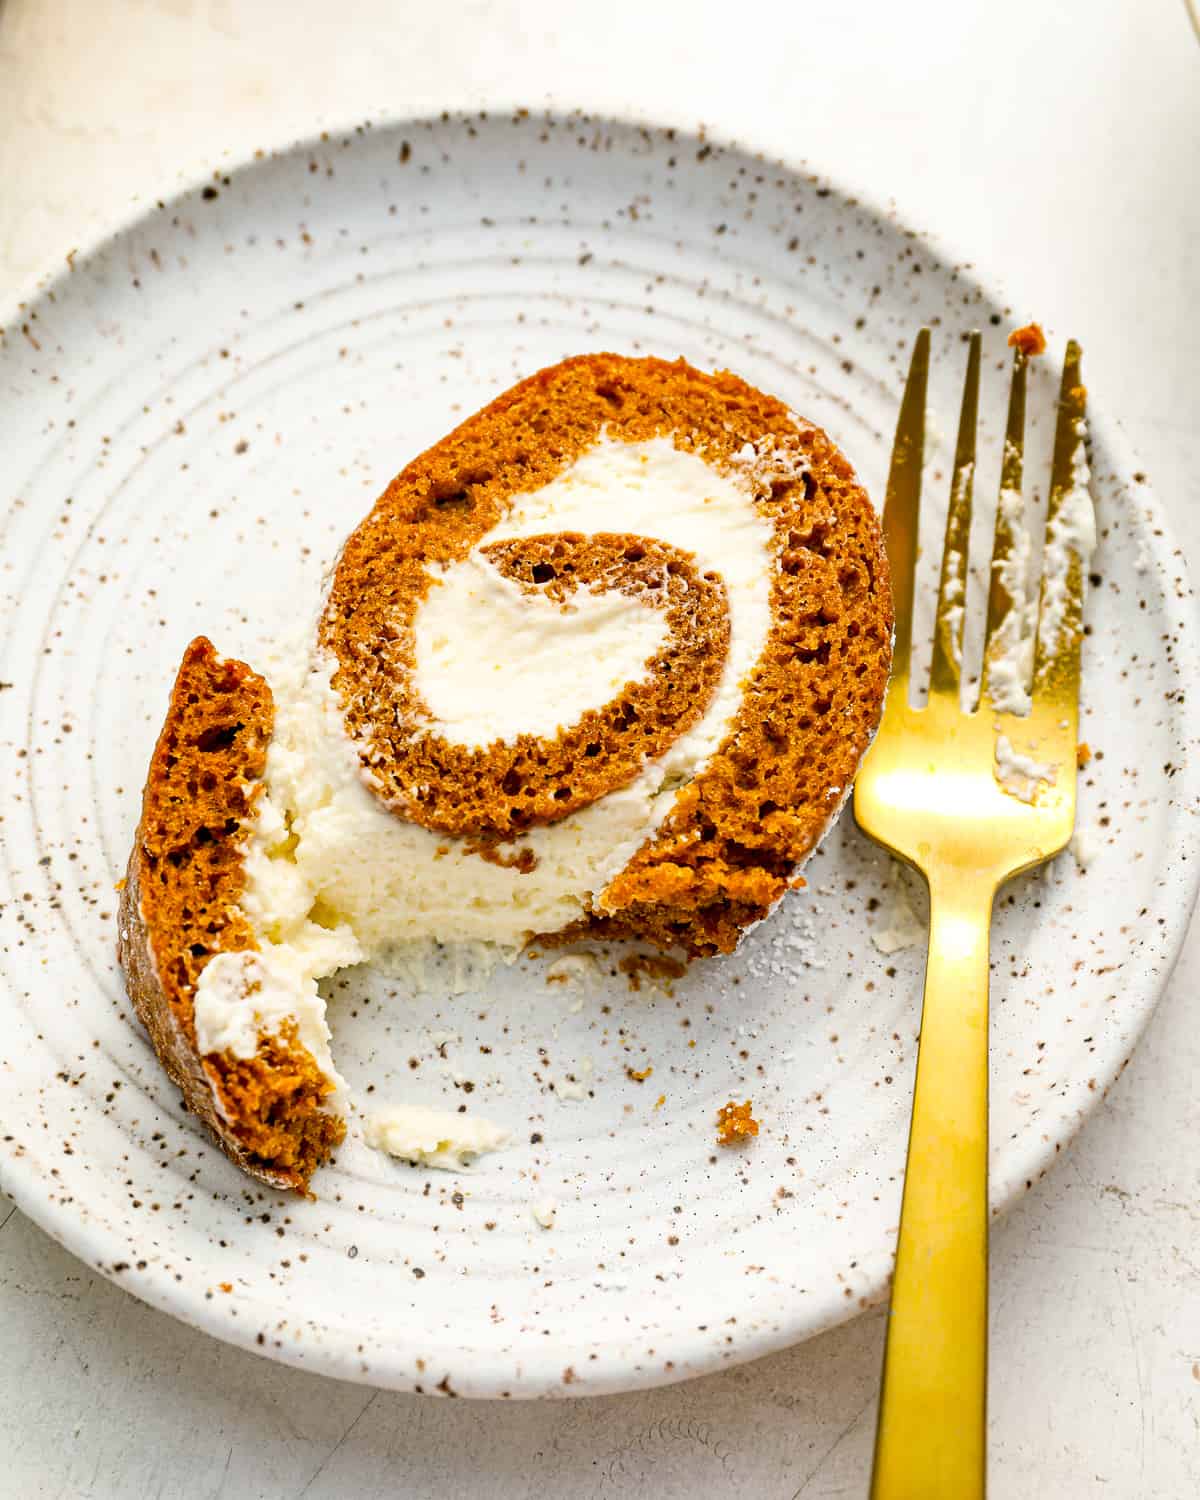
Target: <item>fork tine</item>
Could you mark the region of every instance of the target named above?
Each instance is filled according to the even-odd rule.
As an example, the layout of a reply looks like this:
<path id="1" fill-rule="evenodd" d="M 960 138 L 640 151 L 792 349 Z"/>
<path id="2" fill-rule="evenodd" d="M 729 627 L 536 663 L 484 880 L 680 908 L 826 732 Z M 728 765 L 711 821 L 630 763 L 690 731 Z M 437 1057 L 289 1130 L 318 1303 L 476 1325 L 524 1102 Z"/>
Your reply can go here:
<path id="1" fill-rule="evenodd" d="M 978 331 L 971 334 L 946 524 L 935 625 L 929 694 L 957 695 L 960 681 L 969 541 L 971 523 L 982 340 Z"/>
<path id="2" fill-rule="evenodd" d="M 1026 357 L 1020 349 L 1015 349 L 992 559 L 984 652 L 983 697 L 995 712 L 1028 714 L 1032 642 L 1029 600 L 1030 535 L 1025 524 L 1025 506 L 1022 492 L 1026 386 Z"/>
<path id="3" fill-rule="evenodd" d="M 883 514 L 883 529 L 892 582 L 895 623 L 893 662 L 893 689 L 906 698 L 910 664 L 913 600 L 924 445 L 926 396 L 930 353 L 930 329 L 920 329 L 914 347 L 896 430 Z"/>
<path id="4" fill-rule="evenodd" d="M 1043 561 L 1034 680 L 1034 691 L 1039 700 L 1047 694 L 1060 702 L 1064 717 L 1077 714 L 1085 565 L 1095 545 L 1095 515 L 1087 485 L 1089 476 L 1085 448 L 1086 390 L 1081 381 L 1081 348 L 1073 339 L 1067 345 L 1060 390 Z"/>

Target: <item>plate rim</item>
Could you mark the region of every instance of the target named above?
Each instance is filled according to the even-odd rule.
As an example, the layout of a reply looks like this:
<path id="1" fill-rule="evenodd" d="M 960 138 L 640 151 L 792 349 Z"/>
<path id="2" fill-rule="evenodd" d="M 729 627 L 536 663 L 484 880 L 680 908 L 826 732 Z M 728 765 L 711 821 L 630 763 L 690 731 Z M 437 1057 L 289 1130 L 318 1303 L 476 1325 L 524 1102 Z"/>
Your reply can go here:
<path id="1" fill-rule="evenodd" d="M 97 223 L 62 264 L 36 273 L 0 302 L 0 336 L 5 337 L 74 273 L 72 261 L 90 259 L 159 212 L 185 200 L 218 177 L 241 173 L 366 130 L 380 134 L 467 123 L 548 122 L 663 134 L 672 130 L 681 141 L 764 160 L 830 190 L 845 205 L 918 240 L 929 255 L 958 272 L 959 279 L 993 304 L 1006 302 L 1004 280 L 960 253 L 948 235 L 916 230 L 898 208 L 771 144 L 685 121 L 681 112 L 502 102 L 417 114 L 401 112 L 322 126 L 263 150 L 232 152 L 215 168 L 216 153 L 183 169 L 168 196 L 150 201 L 135 197 Z M 47 1198 L 35 1156 L 0 1156 L 0 1187 L 35 1224 L 85 1264 L 139 1299 L 222 1341 L 296 1368 L 386 1389 L 412 1391 L 413 1378 L 400 1353 L 389 1366 L 387 1350 L 374 1345 L 369 1369 L 337 1321 L 320 1323 L 331 1338 L 297 1345 L 259 1346 L 255 1321 L 223 1318 L 198 1288 L 149 1268 L 133 1281 L 114 1270 L 128 1246 L 122 1231 L 98 1220 L 81 1218 Z M 477 1376 L 470 1366 L 480 1356 L 477 1346 L 445 1342 L 438 1353 L 460 1355 L 454 1394 L 485 1398 L 503 1394 L 522 1399 L 609 1394 L 671 1384 L 765 1356 L 843 1324 L 886 1297 L 892 1252 L 878 1247 L 864 1255 L 868 1295 L 850 1302 L 832 1298 L 807 1305 L 804 1326 L 759 1327 L 726 1352 L 695 1336 L 689 1348 L 672 1343 L 673 1369 L 657 1361 L 639 1364 L 614 1356 L 616 1365 L 563 1386 L 560 1371 L 575 1353 L 560 1340 L 540 1359 L 510 1357 L 522 1371 L 505 1380 L 497 1362 Z M 1106 1060 L 1104 1086 L 1091 1093 L 1059 1139 L 1068 1148 L 1107 1095 L 1142 1036 L 1177 964 L 1200 888 L 1200 827 L 1176 818 L 1171 843 L 1187 857 L 1181 894 L 1171 904 L 1163 966 L 1146 987 L 1146 998 L 1131 1015 L 1121 1061 Z M 1200 606 L 1185 560 L 1179 559 L 1172 521 L 1151 483 L 1138 490 L 1140 509 L 1153 514 L 1146 546 L 1160 571 L 1182 572 L 1188 591 L 1167 604 L 1179 625 L 1178 658 L 1181 679 L 1200 675 Z M 1116 417 L 1089 413 L 1089 427 L 1119 475 L 1129 476 L 1139 468 L 1132 443 Z M 1200 740 L 1200 705 L 1187 693 L 1174 719 L 1185 740 Z M 1200 802 L 1200 761 L 1180 767 L 1181 802 Z M 1006 1182 L 990 1217 L 1006 1213 L 1026 1191 L 1025 1181 Z M 1050 340 L 1055 357 L 1061 356 L 1063 339 Z M 1062 1154 L 1050 1147 L 1043 1162 Z M 661 1338 L 677 1337 L 669 1325 Z"/>

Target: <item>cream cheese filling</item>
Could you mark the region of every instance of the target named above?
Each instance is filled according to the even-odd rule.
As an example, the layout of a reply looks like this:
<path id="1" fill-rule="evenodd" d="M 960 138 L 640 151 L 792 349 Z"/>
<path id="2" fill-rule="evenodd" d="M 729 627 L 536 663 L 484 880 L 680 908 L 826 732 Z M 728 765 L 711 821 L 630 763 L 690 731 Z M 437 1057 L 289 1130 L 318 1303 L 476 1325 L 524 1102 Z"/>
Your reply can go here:
<path id="1" fill-rule="evenodd" d="M 263 950 L 216 953 L 203 970 L 194 1001 L 194 1021 L 197 1049 L 201 1055 L 225 1052 L 243 1060 L 255 1056 L 260 1034 L 277 1034 L 288 1020 L 294 1023 L 299 1042 L 306 1047 L 325 1074 L 340 1088 L 342 1083 L 331 1058 L 325 1002 L 318 992 L 316 981 L 291 950 L 267 948 Z"/>
<path id="2" fill-rule="evenodd" d="M 482 1116 L 460 1115 L 454 1112 L 436 1110 L 417 1105 L 403 1104 L 390 1106 L 373 1113 L 366 1120 L 363 1134 L 368 1145 L 416 1165 L 446 1170 L 467 1169 L 478 1156 L 504 1149 L 511 1138 L 511 1132 Z"/>
<path id="3" fill-rule="evenodd" d="M 1079 563 L 1081 598 L 1087 595 L 1088 565 L 1097 545 L 1096 515 L 1089 488 L 1090 474 L 1086 456 L 1086 423 L 1076 422 L 1071 484 L 1047 528 L 1039 588 L 1033 573 L 1033 544 L 1021 491 L 1002 489 L 998 505 L 1010 529 L 1011 547 L 1008 556 L 994 566 L 1012 602 L 997 628 L 986 662 L 989 698 L 995 712 L 1026 716 L 1030 711 L 1035 648 L 1038 643 L 1048 659 L 1058 650 L 1067 616 L 1072 563 Z"/>
<path id="4" fill-rule="evenodd" d="M 430 728 L 450 743 L 483 749 L 498 741 L 511 742 L 524 732 L 546 739 L 617 696 L 627 683 L 645 680 L 649 662 L 665 642 L 669 631 L 664 614 L 619 591 L 596 593 L 579 586 L 563 604 L 524 590 L 474 550 L 463 563 L 433 572 L 433 585 L 415 614 L 415 686 L 431 713 Z"/>
<path id="5" fill-rule="evenodd" d="M 1039 639 L 1043 654 L 1049 659 L 1059 649 L 1070 602 L 1069 589 L 1073 561 L 1078 562 L 1080 591 L 1086 596 L 1089 563 L 1097 547 L 1097 525 L 1095 508 L 1090 492 L 1090 470 L 1086 458 L 1085 425 L 1082 420 L 1076 423 L 1076 444 L 1073 457 L 1071 486 L 1061 499 L 1056 515 L 1048 526 L 1043 560 Z"/>

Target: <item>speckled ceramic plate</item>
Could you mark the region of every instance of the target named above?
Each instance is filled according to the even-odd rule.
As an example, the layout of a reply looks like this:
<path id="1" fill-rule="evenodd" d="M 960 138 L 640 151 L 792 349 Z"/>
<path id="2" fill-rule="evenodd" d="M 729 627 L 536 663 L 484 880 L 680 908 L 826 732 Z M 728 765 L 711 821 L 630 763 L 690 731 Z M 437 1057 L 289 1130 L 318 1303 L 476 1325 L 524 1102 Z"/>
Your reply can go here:
<path id="1" fill-rule="evenodd" d="M 83 1259 L 148 1301 L 229 1340 L 305 1367 L 401 1389 L 508 1397 L 612 1391 L 709 1371 L 826 1329 L 882 1295 L 893 1256 L 923 953 L 877 951 L 892 899 L 888 862 L 843 817 L 796 895 L 729 960 L 696 966 L 668 992 L 630 986 L 610 962 L 584 985 L 549 985 L 537 960 L 457 988 L 450 963 L 419 996 L 402 979 L 354 971 L 332 987 L 339 1058 L 359 1094 L 477 1110 L 514 1128 L 514 1145 L 465 1174 L 419 1173 L 351 1142 L 317 1179 L 312 1203 L 267 1192 L 240 1175 L 185 1114 L 132 1015 L 114 959 L 114 891 L 134 829 L 141 780 L 183 646 L 199 630 L 250 662 L 313 596 L 338 542 L 402 463 L 517 377 L 575 351 L 646 351 L 734 369 L 828 427 L 879 495 L 908 348 L 920 321 L 937 328 L 936 413 L 951 432 L 965 329 L 988 329 L 987 442 L 976 494 L 994 491 L 1008 308 L 902 226 L 791 166 L 685 135 L 587 118 L 476 117 L 364 129 L 264 157 L 158 206 L 83 253 L 5 319 L 0 339 L 2 880 L 0 983 L 3 1183 L 24 1209 Z M 1086 873 L 1068 856 L 1004 896 L 993 931 L 993 1192 L 998 1211 L 1045 1170 L 1122 1068 L 1171 968 L 1194 892 L 1197 789 L 1196 640 L 1187 583 L 1158 506 L 1102 415 L 1093 422 L 1095 489 L 1103 535 L 1090 607 L 1084 734 L 1097 754 L 1081 778 L 1080 813 L 1098 848 Z M 742 1153 L 714 1148 L 715 1107 L 751 1096 L 763 1133 Z M 1049 439 L 1052 370 L 1035 378 L 1033 447 Z M 946 440 L 933 430 L 931 470 L 945 472 Z M 532 1204 L 556 1203 L 554 1228 L 539 1227 Z"/>

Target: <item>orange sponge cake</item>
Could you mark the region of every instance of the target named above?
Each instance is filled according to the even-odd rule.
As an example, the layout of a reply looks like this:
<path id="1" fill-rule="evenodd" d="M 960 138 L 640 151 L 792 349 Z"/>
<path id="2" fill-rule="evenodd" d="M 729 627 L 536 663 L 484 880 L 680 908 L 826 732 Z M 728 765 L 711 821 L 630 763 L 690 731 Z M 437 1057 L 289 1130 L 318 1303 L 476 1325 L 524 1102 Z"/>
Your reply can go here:
<path id="1" fill-rule="evenodd" d="M 298 1187 L 338 1140 L 337 1087 L 316 980 L 334 969 L 404 944 L 465 937 L 516 952 L 532 936 L 633 938 L 700 956 L 732 951 L 745 927 L 767 916 L 838 811 L 879 718 L 890 663 L 891 595 L 876 517 L 850 466 L 824 433 L 735 377 L 662 361 L 597 354 L 567 361 L 521 382 L 405 468 L 343 547 L 310 638 L 266 668 L 270 683 L 197 642 L 189 651 L 150 773 L 122 917 L 122 951 L 135 1001 L 173 1077 L 243 1163 Z M 208 895 L 159 899 L 195 866 Z M 197 694 L 196 673 L 221 687 Z"/>
<path id="2" fill-rule="evenodd" d="M 343 1119 L 323 1106 L 334 1085 L 298 1037 L 296 1021 L 287 1019 L 244 1059 L 226 1050 L 203 1055 L 197 1045 L 194 1004 L 197 983 L 206 965 L 217 953 L 253 953 L 259 948 L 253 929 L 238 903 L 245 885 L 241 848 L 272 730 L 273 704 L 266 682 L 241 663 L 221 660 L 209 642 L 201 637 L 188 646 L 148 774 L 142 815 L 119 906 L 119 950 L 133 1003 L 166 1069 L 230 1156 L 248 1171 L 275 1186 L 304 1187 L 312 1170 L 345 1135 Z"/>

